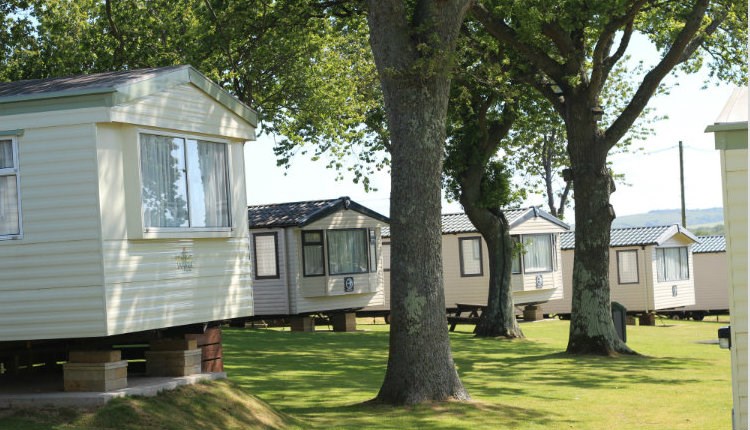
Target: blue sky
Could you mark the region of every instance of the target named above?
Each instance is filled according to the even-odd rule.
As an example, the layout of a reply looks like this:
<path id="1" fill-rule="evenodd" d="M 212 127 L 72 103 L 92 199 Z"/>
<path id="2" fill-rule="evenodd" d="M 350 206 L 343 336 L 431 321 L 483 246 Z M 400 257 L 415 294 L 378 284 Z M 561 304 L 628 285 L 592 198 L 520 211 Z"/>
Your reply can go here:
<path id="1" fill-rule="evenodd" d="M 704 87 L 705 74 L 670 76 L 668 82 L 673 87 L 669 95 L 654 97 L 649 105 L 657 115 L 669 116 L 654 125 L 655 133 L 640 145 L 646 150 L 640 153 L 614 155 L 610 157 L 617 172 L 625 174 L 627 185 L 619 185 L 611 200 L 617 214 L 623 216 L 658 209 L 680 208 L 679 168 L 678 141 L 682 140 L 685 147 L 684 158 L 686 181 L 686 204 L 689 210 L 722 206 L 719 154 L 713 147 L 713 135 L 704 132 L 706 126 L 713 123 L 721 111 L 733 88 L 728 85 Z M 303 157 L 293 157 L 290 169 L 285 170 L 276 166 L 273 150 L 273 136 L 263 135 L 255 142 L 247 143 L 245 149 L 249 204 L 270 203 L 333 198 L 345 195 L 362 204 L 385 215 L 389 213 L 390 180 L 388 174 L 384 172 L 370 179 L 378 192 L 365 193 L 361 185 L 352 183 L 350 178 L 336 182 L 336 172 L 326 169 L 324 161 L 313 162 Z M 443 213 L 461 212 L 460 204 L 443 201 Z M 546 205 L 543 196 L 531 196 L 523 206 Z"/>

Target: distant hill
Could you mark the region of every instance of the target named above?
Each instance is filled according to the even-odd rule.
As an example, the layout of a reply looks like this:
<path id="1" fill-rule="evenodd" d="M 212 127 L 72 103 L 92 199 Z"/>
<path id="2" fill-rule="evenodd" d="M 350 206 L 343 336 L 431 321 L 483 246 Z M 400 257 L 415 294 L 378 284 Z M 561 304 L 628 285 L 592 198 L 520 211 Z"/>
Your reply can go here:
<path id="1" fill-rule="evenodd" d="M 665 210 L 655 210 L 642 214 L 620 216 L 615 219 L 612 226 L 615 228 L 636 227 L 664 225 L 681 223 L 681 213 L 680 209 L 669 209 Z M 711 208 L 705 209 L 687 210 L 686 216 L 687 218 L 688 229 L 697 234 L 723 234 L 723 208 Z"/>

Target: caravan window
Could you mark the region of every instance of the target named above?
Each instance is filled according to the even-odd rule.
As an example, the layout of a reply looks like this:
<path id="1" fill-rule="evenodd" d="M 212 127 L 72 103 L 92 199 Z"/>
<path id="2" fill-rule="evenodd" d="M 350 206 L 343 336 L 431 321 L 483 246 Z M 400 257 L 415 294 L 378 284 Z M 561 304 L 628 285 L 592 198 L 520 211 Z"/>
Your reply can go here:
<path id="1" fill-rule="evenodd" d="M 390 248 L 390 242 L 383 242 L 382 245 L 381 250 L 382 248 L 383 267 L 384 271 L 390 271 L 391 267 Z"/>
<path id="2" fill-rule="evenodd" d="M 329 263 L 329 274 L 334 275 L 364 273 L 368 272 L 368 239 L 369 237 L 367 229 L 341 229 L 339 230 L 328 230 L 327 232 Z"/>
<path id="3" fill-rule="evenodd" d="M 554 250 L 552 236 L 551 234 L 534 234 L 522 236 L 523 240 L 523 248 L 524 252 L 523 257 L 524 273 L 551 272 L 554 270 L 553 264 L 554 258 Z"/>
<path id="4" fill-rule="evenodd" d="M 255 279 L 279 279 L 278 260 L 278 242 L 277 233 L 257 233 L 253 235 Z"/>
<path id="5" fill-rule="evenodd" d="M 4 139 L 0 140 L 0 240 L 16 238 L 20 237 L 21 231 L 19 173 L 17 151 L 15 138 Z"/>
<path id="6" fill-rule="evenodd" d="M 656 248 L 657 270 L 657 277 L 659 282 L 683 280 L 689 279 L 688 256 L 688 247 L 670 247 L 666 248 Z"/>
<path id="7" fill-rule="evenodd" d="M 143 220 L 144 228 L 230 228 L 230 208 L 227 151 L 227 144 L 175 136 L 169 136 L 140 133 L 140 144 Z"/>
<path id="8" fill-rule="evenodd" d="M 637 284 L 639 281 L 638 267 L 637 250 L 626 250 L 622 251 L 617 251 L 618 283 L 621 284 Z"/>
<path id="9" fill-rule="evenodd" d="M 313 231 L 303 231 L 302 234 L 303 260 L 303 272 L 305 276 L 320 276 L 324 275 L 323 235 L 323 231 L 317 230 Z"/>
<path id="10" fill-rule="evenodd" d="M 479 276 L 483 276 L 482 246 L 481 237 L 469 237 L 467 238 L 459 238 L 459 247 L 460 269 L 462 277 Z"/>

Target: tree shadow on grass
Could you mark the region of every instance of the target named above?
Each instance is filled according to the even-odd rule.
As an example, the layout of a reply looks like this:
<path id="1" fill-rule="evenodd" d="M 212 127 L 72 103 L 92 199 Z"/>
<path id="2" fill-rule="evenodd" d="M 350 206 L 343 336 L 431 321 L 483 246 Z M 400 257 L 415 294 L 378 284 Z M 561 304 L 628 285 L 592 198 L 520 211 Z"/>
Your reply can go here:
<path id="1" fill-rule="evenodd" d="M 327 407 L 294 408 L 287 411 L 308 423 L 311 428 L 327 428 L 339 426 L 343 428 L 362 428 L 395 429 L 414 428 L 447 429 L 502 428 L 516 428 L 532 424 L 540 426 L 559 425 L 564 422 L 550 412 L 502 404 L 473 401 L 460 402 L 456 401 L 438 402 L 409 406 L 393 406 L 370 401 L 350 405 Z"/>

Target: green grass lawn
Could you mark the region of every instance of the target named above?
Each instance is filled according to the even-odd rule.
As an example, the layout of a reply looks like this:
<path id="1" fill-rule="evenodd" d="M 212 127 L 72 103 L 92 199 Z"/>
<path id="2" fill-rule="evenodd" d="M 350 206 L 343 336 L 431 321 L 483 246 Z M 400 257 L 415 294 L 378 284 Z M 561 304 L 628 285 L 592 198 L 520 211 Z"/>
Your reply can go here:
<path id="1" fill-rule="evenodd" d="M 537 429 L 721 429 L 731 428 L 731 393 L 729 353 L 714 344 L 700 343 L 716 339 L 716 329 L 726 323 L 672 321 L 666 320 L 653 327 L 628 326 L 628 344 L 644 357 L 573 357 L 562 353 L 566 345 L 568 322 L 548 321 L 522 324 L 527 340 L 513 341 L 473 338 L 470 326 L 460 326 L 451 335 L 453 355 L 463 382 L 474 400 L 468 403 L 453 402 L 394 408 L 363 403 L 373 398 L 381 385 L 387 359 L 388 325 L 368 324 L 374 320 L 361 318 L 358 333 L 335 333 L 319 329 L 316 333 L 296 333 L 279 329 L 224 329 L 225 366 L 231 381 L 195 387 L 149 399 L 127 399 L 113 403 L 95 412 L 57 411 L 30 414 L 16 413 L 0 414 L 0 429 L 147 428 L 185 428 L 208 429 L 239 428 L 285 428 L 462 429 L 466 428 Z"/>

